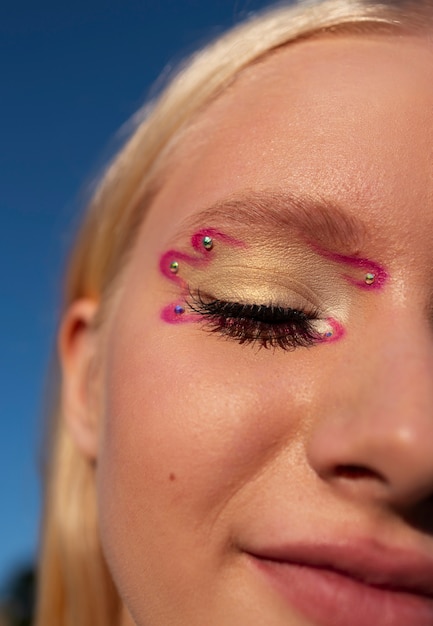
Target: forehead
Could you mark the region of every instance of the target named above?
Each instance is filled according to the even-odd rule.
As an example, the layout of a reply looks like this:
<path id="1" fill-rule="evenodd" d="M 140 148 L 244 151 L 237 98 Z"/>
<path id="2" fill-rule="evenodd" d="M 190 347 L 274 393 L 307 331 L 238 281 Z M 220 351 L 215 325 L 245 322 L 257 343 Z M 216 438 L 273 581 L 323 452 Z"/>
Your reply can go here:
<path id="1" fill-rule="evenodd" d="M 367 36 L 341 35 L 305 41 L 287 46 L 245 70 L 230 87 L 198 117 L 175 150 L 166 181 L 148 216 L 148 224 L 163 227 L 168 236 L 185 217 L 228 196 L 247 190 L 289 189 L 294 193 L 313 192 L 330 201 L 336 200 L 348 210 L 375 218 L 394 220 L 398 211 L 403 226 L 415 204 L 423 213 L 423 219 L 430 219 L 433 184 L 431 173 L 433 164 L 433 57 L 430 44 L 420 37 L 371 35 Z"/>

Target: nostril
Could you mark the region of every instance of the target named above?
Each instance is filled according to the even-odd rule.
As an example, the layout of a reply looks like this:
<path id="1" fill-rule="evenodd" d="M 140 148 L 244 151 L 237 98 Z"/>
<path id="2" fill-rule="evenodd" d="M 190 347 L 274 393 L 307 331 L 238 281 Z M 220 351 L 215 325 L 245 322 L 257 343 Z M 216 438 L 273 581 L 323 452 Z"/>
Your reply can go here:
<path id="1" fill-rule="evenodd" d="M 416 505 L 403 512 L 404 517 L 408 523 L 419 531 L 428 534 L 433 535 L 433 495 L 426 499 L 415 504 Z"/>
<path id="2" fill-rule="evenodd" d="M 358 465 L 341 465 L 337 465 L 334 472 L 337 477 L 342 478 L 353 480 L 366 479 L 383 480 L 380 474 L 366 467 Z"/>

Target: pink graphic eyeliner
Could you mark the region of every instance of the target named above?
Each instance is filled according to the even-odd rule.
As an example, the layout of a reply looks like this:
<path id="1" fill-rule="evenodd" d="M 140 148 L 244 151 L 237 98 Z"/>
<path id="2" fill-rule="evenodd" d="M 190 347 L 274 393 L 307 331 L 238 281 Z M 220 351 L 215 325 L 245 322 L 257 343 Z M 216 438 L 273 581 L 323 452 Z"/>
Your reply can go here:
<path id="1" fill-rule="evenodd" d="M 388 274 L 383 267 L 374 261 L 364 258 L 358 258 L 331 252 L 324 250 L 313 245 L 312 247 L 322 256 L 326 258 L 341 264 L 347 265 L 351 267 L 365 271 L 367 274 L 371 274 L 375 279 L 371 282 L 366 282 L 365 275 L 363 279 L 357 279 L 350 275 L 346 274 L 343 275 L 348 282 L 359 288 L 369 290 L 379 290 L 383 288 L 388 278 Z"/>
<path id="2" fill-rule="evenodd" d="M 205 237 L 209 237 L 216 241 L 220 241 L 223 243 L 237 247 L 245 247 L 245 244 L 234 238 L 213 228 L 206 228 L 199 231 L 192 236 L 191 241 L 193 248 L 197 251 L 203 253 L 202 242 Z"/>
<path id="3" fill-rule="evenodd" d="M 211 251 L 212 247 L 208 248 L 204 246 L 203 242 L 207 237 L 212 241 L 219 241 L 231 246 L 240 247 L 245 247 L 244 243 L 214 228 L 204 228 L 192 235 L 191 241 L 192 248 L 199 254 L 192 255 L 172 249 L 164 253 L 161 257 L 159 266 L 162 274 L 171 281 L 177 283 L 182 290 L 183 300 L 169 304 L 161 311 L 161 318 L 166 322 L 174 324 L 197 321 L 197 315 L 185 314 L 185 308 L 184 301 L 188 291 L 188 284 L 184 278 L 179 274 L 179 270 L 183 264 L 195 268 L 204 268 L 211 262 L 212 258 Z"/>
<path id="4" fill-rule="evenodd" d="M 330 326 L 332 330 L 330 334 L 325 333 L 323 337 L 322 341 L 328 343 L 332 343 L 341 339 L 345 334 L 345 330 L 341 323 L 336 320 L 332 318 L 328 318 L 326 321 Z"/>
<path id="5" fill-rule="evenodd" d="M 197 316 L 192 314 L 185 314 L 185 308 L 183 305 L 176 301 L 164 307 L 161 313 L 161 319 L 167 323 L 174 324 L 197 321 Z"/>

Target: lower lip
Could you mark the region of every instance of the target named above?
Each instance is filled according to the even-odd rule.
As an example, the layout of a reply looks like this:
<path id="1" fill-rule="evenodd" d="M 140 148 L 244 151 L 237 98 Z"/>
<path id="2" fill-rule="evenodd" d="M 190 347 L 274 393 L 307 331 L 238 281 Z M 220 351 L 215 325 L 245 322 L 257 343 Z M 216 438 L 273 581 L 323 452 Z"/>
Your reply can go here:
<path id="1" fill-rule="evenodd" d="M 414 594 L 388 590 L 370 586 L 345 575 L 330 570 L 295 564 L 272 561 L 253 557 L 254 564 L 270 583 L 283 597 L 293 609 L 319 626 L 372 626 L 433 626 L 433 599 Z"/>

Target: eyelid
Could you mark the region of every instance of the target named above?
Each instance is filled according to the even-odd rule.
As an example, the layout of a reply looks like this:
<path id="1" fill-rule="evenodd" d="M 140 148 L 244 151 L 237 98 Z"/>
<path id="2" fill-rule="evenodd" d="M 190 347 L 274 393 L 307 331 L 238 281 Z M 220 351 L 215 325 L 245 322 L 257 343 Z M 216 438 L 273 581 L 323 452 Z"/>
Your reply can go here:
<path id="1" fill-rule="evenodd" d="M 321 314 L 318 307 L 309 302 L 305 302 L 301 304 L 294 304 L 293 299 L 290 304 L 283 304 L 279 301 L 260 299 L 262 300 L 253 300 L 241 298 L 220 298 L 198 289 L 193 291 L 189 288 L 189 296 L 192 301 L 204 306 L 208 306 L 212 307 L 215 303 L 230 305 L 241 308 L 242 306 L 247 311 L 260 308 L 264 311 L 268 311 L 272 310 L 281 312 L 286 311 L 302 311 L 310 320 L 316 320 L 320 318 Z"/>
<path id="2" fill-rule="evenodd" d="M 330 308 L 322 293 L 318 293 L 300 281 L 294 281 L 287 278 L 284 282 L 271 279 L 265 282 L 255 281 L 250 277 L 243 277 L 238 280 L 234 280 L 229 278 L 223 281 L 214 282 L 208 277 L 199 281 L 196 291 L 200 292 L 203 296 L 220 300 L 242 303 L 246 305 L 262 304 L 268 306 L 287 308 L 296 308 L 320 310 L 324 315 Z"/>
<path id="3" fill-rule="evenodd" d="M 276 242 L 260 240 L 260 233 L 255 238 L 255 242 L 247 241 L 240 245 L 229 245 L 220 237 L 229 235 L 219 232 L 211 251 L 200 250 L 197 254 L 197 243 L 192 252 L 185 248 L 177 252 L 173 249 L 163 255 L 161 261 L 161 272 L 184 291 L 190 285 L 198 288 L 202 291 L 211 293 L 221 300 L 231 300 L 241 302 L 265 302 L 288 307 L 312 307 L 320 309 L 323 314 L 337 313 L 339 318 L 347 318 L 348 308 L 355 297 L 347 282 L 333 262 L 314 251 L 310 245 L 296 239 L 286 241 L 277 246 Z M 179 272 L 173 273 L 170 269 L 170 263 L 174 260 L 179 261 Z M 195 232 L 194 241 L 199 236 Z M 204 234 L 202 228 L 199 234 Z"/>
<path id="4" fill-rule="evenodd" d="M 335 272 L 335 266 L 315 256 L 314 262 L 302 259 L 305 263 L 295 262 L 285 265 L 280 256 L 277 265 L 273 257 L 258 264 L 250 255 L 242 258 L 217 259 L 206 268 L 184 270 L 186 282 L 204 292 L 208 292 L 223 300 L 227 299 L 254 303 L 259 301 L 270 302 L 284 306 L 311 306 L 326 311 L 340 310 L 343 302 L 345 306 L 353 296 L 345 279 Z"/>

